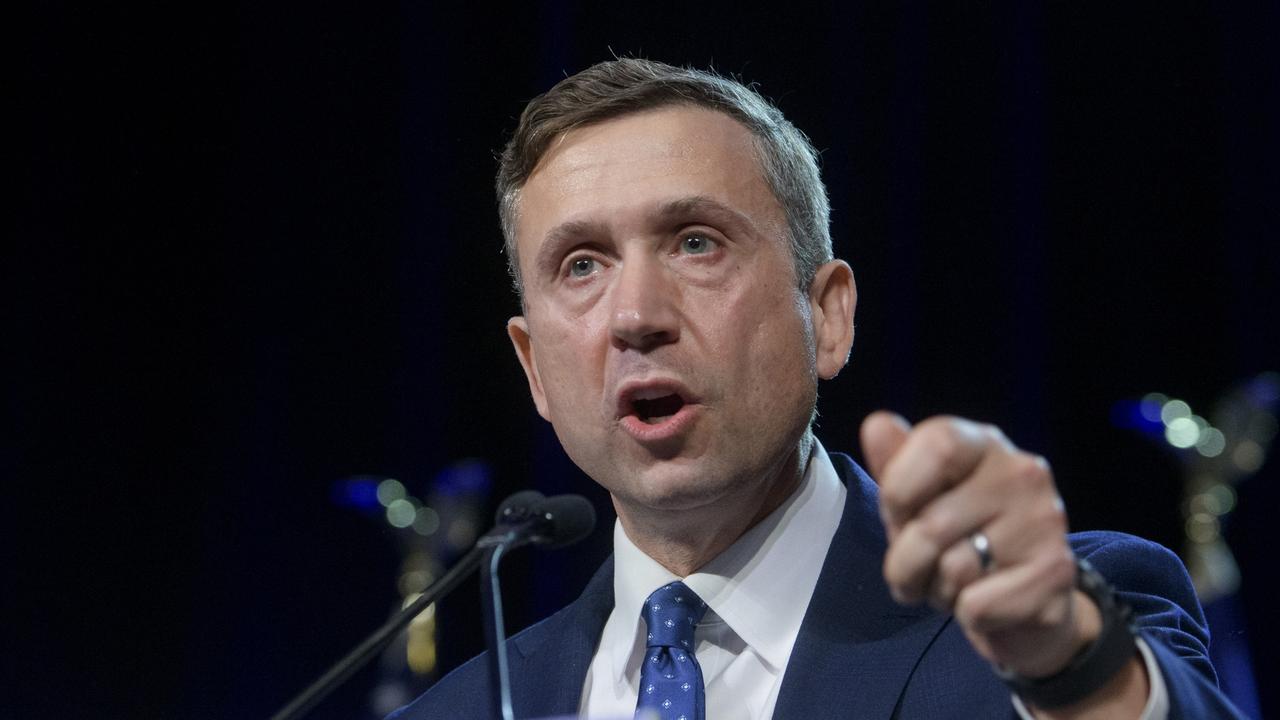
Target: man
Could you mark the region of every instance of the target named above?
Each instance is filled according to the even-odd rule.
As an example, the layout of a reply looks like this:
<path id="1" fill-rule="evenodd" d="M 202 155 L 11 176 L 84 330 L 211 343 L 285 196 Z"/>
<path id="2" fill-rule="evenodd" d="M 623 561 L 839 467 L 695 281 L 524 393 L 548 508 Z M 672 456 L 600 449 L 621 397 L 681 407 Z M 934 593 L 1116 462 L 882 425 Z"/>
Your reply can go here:
<path id="1" fill-rule="evenodd" d="M 570 607 L 510 640 L 514 706 L 521 717 L 579 713 L 591 717 L 627 717 L 638 709 L 671 718 L 911 717 L 1225 717 L 1235 713 L 1216 690 L 1201 613 L 1180 564 L 1168 552 L 1133 538 L 1104 533 L 1067 538 L 1065 514 L 1046 462 L 1015 448 L 997 429 L 954 418 L 933 418 L 913 428 L 896 415 L 876 412 L 862 425 L 862 446 L 880 490 L 845 456 L 827 452 L 810 432 L 818 380 L 834 377 L 845 365 L 852 343 L 856 289 L 850 265 L 832 258 L 825 193 L 809 141 L 754 91 L 715 75 L 625 58 L 591 67 L 531 102 L 502 158 L 498 187 L 507 252 L 524 313 L 507 326 L 539 414 L 550 421 L 571 459 L 610 492 L 617 514 L 614 555 Z M 463 665 L 398 717 L 487 717 L 491 692 L 483 660 Z M 1118 601 L 1096 572 L 1075 559 L 1086 556 L 1120 591 Z"/>

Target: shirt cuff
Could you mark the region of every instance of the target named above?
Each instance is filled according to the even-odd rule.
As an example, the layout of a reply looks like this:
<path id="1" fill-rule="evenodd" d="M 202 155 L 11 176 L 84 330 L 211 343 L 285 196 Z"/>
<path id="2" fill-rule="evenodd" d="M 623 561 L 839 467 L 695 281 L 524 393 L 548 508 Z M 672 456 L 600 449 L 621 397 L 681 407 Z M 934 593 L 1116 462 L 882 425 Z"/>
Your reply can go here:
<path id="1" fill-rule="evenodd" d="M 1143 638 L 1139 636 L 1136 640 L 1136 644 L 1142 656 L 1150 687 L 1147 701 L 1138 720 L 1167 720 L 1170 706 L 1167 688 L 1158 664 L 1153 653 Z M 1016 694 L 1012 698 L 1013 705 L 1021 720 L 1036 720 Z"/>

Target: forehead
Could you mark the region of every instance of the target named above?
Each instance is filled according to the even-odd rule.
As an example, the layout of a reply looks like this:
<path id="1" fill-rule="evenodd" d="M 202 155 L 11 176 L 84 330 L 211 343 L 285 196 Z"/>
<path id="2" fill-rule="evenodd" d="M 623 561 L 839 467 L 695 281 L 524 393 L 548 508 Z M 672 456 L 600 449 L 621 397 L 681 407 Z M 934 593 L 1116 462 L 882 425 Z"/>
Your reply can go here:
<path id="1" fill-rule="evenodd" d="M 769 226 L 781 218 L 781 209 L 765 181 L 752 134 L 742 124 L 725 114 L 700 107 L 672 106 L 631 114 L 567 131 L 552 143 L 521 191 L 516 237 L 523 259 L 553 227 L 565 222 L 622 223 L 644 213 L 690 197 L 709 198 Z"/>

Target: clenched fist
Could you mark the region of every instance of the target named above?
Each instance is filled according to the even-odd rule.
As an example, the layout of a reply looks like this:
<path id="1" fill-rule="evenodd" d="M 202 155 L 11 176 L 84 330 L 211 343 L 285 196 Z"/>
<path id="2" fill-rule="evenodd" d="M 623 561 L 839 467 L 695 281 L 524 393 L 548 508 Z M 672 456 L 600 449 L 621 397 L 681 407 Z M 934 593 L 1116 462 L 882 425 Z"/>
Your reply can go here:
<path id="1" fill-rule="evenodd" d="M 1066 537 L 1067 519 L 1048 464 L 1041 457 L 1019 450 L 995 427 L 953 417 L 935 417 L 912 427 L 899 416 L 879 411 L 866 418 L 861 429 L 862 446 L 871 471 L 880 486 L 880 509 L 890 542 L 884 563 L 884 576 L 899 603 L 926 602 L 953 615 L 976 650 L 990 662 L 1028 677 L 1046 677 L 1065 667 L 1072 657 L 1098 635 L 1101 623 L 1096 605 L 1075 588 L 1076 565 Z"/>

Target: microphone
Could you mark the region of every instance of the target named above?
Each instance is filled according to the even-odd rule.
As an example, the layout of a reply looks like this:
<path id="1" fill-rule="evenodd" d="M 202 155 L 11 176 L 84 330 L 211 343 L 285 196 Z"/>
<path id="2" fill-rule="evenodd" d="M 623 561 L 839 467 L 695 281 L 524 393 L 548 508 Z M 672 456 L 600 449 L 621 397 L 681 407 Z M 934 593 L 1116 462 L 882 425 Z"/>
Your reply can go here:
<path id="1" fill-rule="evenodd" d="M 595 526 L 595 509 L 583 496 L 568 494 L 544 498 L 539 492 L 528 490 L 511 495 L 496 512 L 496 526 L 478 541 L 478 547 L 491 548 L 502 545 L 506 551 L 531 543 L 546 546 L 553 549 L 573 544 L 586 537 Z"/>
<path id="2" fill-rule="evenodd" d="M 458 562 L 411 603 L 385 623 L 274 715 L 271 720 L 294 720 L 301 717 L 382 650 L 399 632 L 432 603 L 450 592 L 485 559 L 489 567 L 483 589 L 487 608 L 486 626 L 492 625 L 492 615 L 497 614 L 497 626 L 487 629 L 495 674 L 501 657 L 501 689 L 506 700 L 504 717 L 511 718 L 509 683 L 506 679 L 505 645 L 502 641 L 501 606 L 496 584 L 497 564 L 504 552 L 531 543 L 554 548 L 563 547 L 585 538 L 595 526 L 595 512 L 589 501 L 579 495 L 561 495 L 547 498 L 537 491 L 527 490 L 510 495 L 498 508 L 495 527 L 483 536 Z M 493 642 L 499 640 L 495 654 Z"/>
<path id="3" fill-rule="evenodd" d="M 532 508 L 541 503 L 546 499 L 543 494 L 535 490 L 522 490 L 511 495 L 501 504 L 495 514 L 495 525 L 509 524 L 526 518 Z"/>
<path id="4" fill-rule="evenodd" d="M 535 536 L 534 542 L 555 549 L 573 544 L 587 537 L 595 527 L 596 517 L 594 506 L 583 496 L 574 494 L 566 494 L 549 498 L 537 508 L 543 524 L 539 535 Z"/>
<path id="5" fill-rule="evenodd" d="M 477 542 L 477 548 L 486 548 L 486 563 L 489 572 L 481 574 L 482 596 L 485 608 L 485 629 L 490 661 L 490 675 L 496 713 L 504 720 L 514 720 L 511 696 L 498 568 L 504 553 L 528 543 L 541 544 L 553 548 L 563 547 L 585 538 L 595 526 L 595 510 L 588 500 L 578 495 L 562 495 L 545 498 L 532 490 L 515 494 L 504 503 L 497 514 L 498 525 Z"/>

